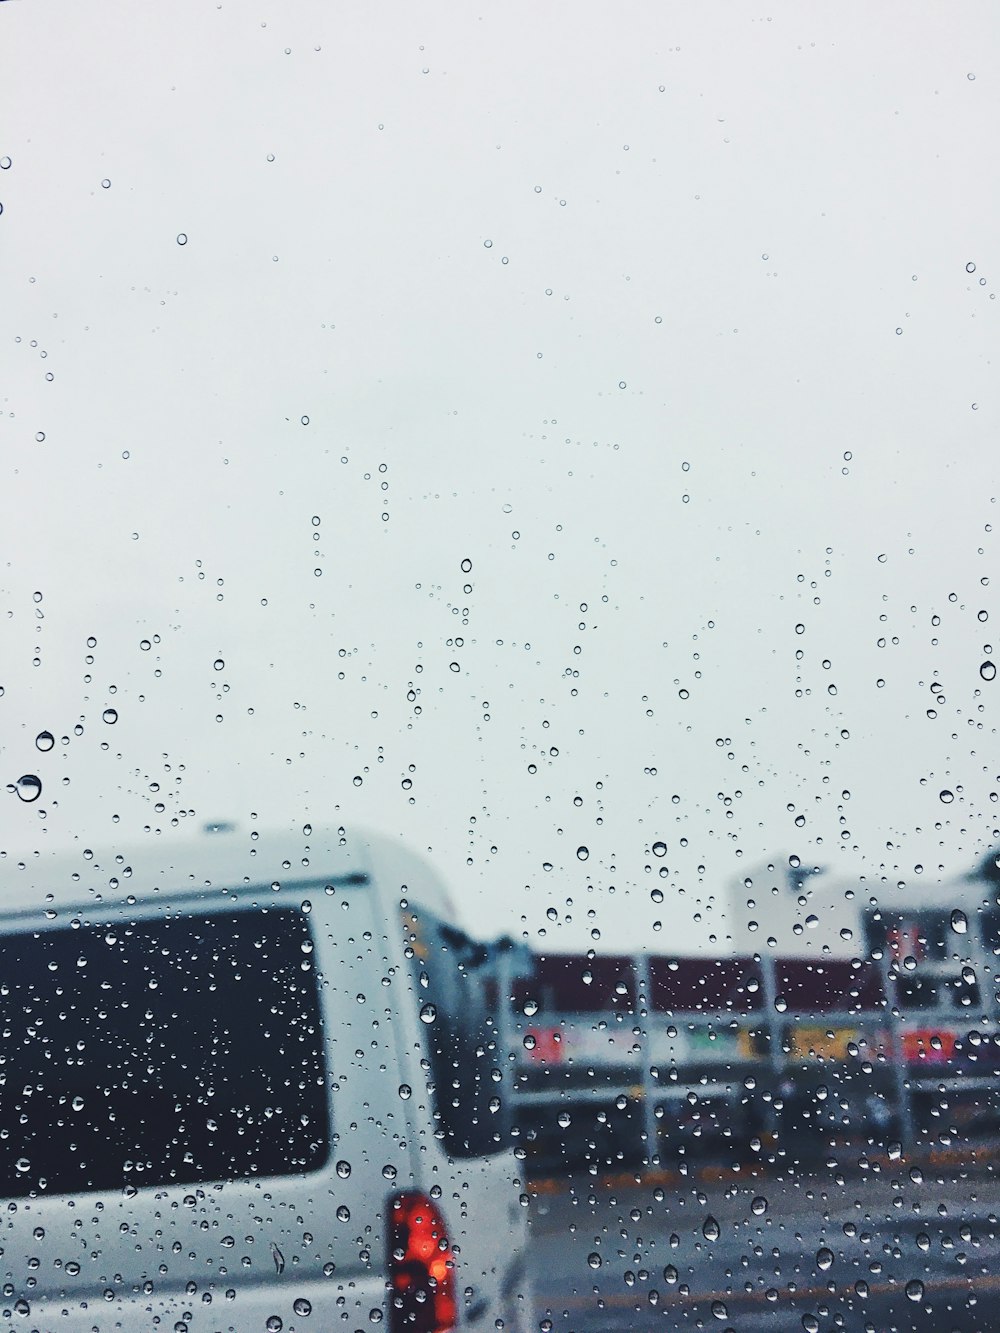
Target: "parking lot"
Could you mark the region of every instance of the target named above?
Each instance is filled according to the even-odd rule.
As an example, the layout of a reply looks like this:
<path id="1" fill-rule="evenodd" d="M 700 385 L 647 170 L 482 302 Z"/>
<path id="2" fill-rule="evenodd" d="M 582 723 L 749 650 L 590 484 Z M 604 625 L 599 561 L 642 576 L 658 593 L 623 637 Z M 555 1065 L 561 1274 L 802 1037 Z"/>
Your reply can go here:
<path id="1" fill-rule="evenodd" d="M 1000 1184 L 988 1173 L 963 1178 L 960 1172 L 922 1174 L 870 1172 L 846 1180 L 833 1174 L 801 1176 L 789 1172 L 708 1182 L 601 1184 L 585 1177 L 537 1194 L 533 1202 L 533 1258 L 538 1315 L 543 1327 L 578 1331 L 717 1328 L 759 1333 L 848 1330 L 990 1333 L 996 1326 L 992 1304 L 1000 1285 Z"/>

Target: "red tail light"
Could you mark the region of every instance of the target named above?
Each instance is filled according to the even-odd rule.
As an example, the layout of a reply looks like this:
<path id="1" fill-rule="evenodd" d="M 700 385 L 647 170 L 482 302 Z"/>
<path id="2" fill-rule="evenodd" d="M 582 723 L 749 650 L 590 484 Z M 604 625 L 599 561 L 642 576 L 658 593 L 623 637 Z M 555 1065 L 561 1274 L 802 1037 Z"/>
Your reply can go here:
<path id="1" fill-rule="evenodd" d="M 440 1211 L 426 1195 L 418 1192 L 406 1192 L 391 1197 L 388 1231 L 388 1266 L 391 1287 L 389 1333 L 442 1333 L 455 1327 L 456 1320 L 454 1258 Z"/>

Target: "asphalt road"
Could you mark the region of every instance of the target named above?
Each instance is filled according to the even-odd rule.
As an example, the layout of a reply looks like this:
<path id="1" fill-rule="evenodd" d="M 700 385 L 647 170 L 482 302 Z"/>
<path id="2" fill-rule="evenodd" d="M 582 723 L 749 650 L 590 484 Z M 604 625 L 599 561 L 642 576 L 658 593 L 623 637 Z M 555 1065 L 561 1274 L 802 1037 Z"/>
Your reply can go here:
<path id="1" fill-rule="evenodd" d="M 955 1172 L 914 1180 L 905 1172 L 870 1175 L 838 1183 L 833 1176 L 784 1176 L 708 1184 L 600 1186 L 585 1176 L 535 1200 L 532 1219 L 535 1294 L 539 1321 L 551 1321 L 552 1333 L 595 1333 L 599 1330 L 733 1330 L 737 1333 L 866 1333 L 998 1333 L 1000 1325 L 1000 1184 L 991 1177 L 961 1179 Z"/>

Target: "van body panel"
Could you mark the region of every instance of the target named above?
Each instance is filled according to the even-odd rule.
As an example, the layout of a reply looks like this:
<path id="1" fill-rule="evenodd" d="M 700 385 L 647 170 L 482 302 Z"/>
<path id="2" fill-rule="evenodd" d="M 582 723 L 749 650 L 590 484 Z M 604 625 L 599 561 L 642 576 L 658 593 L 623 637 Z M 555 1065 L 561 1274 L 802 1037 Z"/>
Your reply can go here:
<path id="1" fill-rule="evenodd" d="M 426 1045 L 402 899 L 449 915 L 449 897 L 426 863 L 384 840 L 345 840 L 340 832 L 315 838 L 275 836 L 251 844 L 227 834 L 192 848 L 154 846 L 141 854 L 0 861 L 0 961 L 8 947 L 8 967 L 42 947 L 56 978 L 17 981 L 6 1001 L 15 1032 L 9 1048 L 46 1062 L 29 1097 L 16 1086 L 4 1094 L 30 1118 L 39 1088 L 67 1099 L 74 1004 L 85 1004 L 71 959 L 100 976 L 112 957 L 119 981 L 102 1014 L 115 1020 L 145 1005 L 139 1030 L 155 1046 L 162 1066 L 137 1064 L 134 1054 L 111 1059 L 109 1076 L 124 1100 L 159 1083 L 171 1094 L 174 1069 L 189 1065 L 200 1073 L 184 1105 L 179 1150 L 205 1137 L 198 1115 L 213 1120 L 220 1090 L 210 1086 L 217 1059 L 224 1094 L 226 1053 L 249 1023 L 262 1023 L 259 1045 L 276 1040 L 290 1063 L 273 1074 L 279 1102 L 303 1086 L 303 1016 L 276 1009 L 272 1033 L 264 1004 L 289 990 L 318 995 L 326 1115 L 322 1154 L 312 1169 L 252 1178 L 153 1180 L 128 1164 L 116 1186 L 46 1195 L 44 1132 L 38 1134 L 20 1197 L 10 1199 L 0 1235 L 0 1269 L 17 1326 L 75 1328 L 262 1328 L 275 1315 L 284 1329 L 318 1326 L 317 1314 L 367 1325 L 388 1312 L 386 1218 L 393 1192 L 415 1188 L 435 1197 L 456 1252 L 456 1293 L 462 1324 L 519 1326 L 511 1295 L 524 1264 L 526 1217 L 518 1202 L 517 1164 L 506 1142 L 490 1157 L 455 1158 L 442 1142 Z M 225 991 L 224 1039 L 208 1058 L 184 1052 L 184 1013 L 195 1034 L 208 1019 L 183 1005 L 217 1003 L 208 992 L 232 986 L 234 976 L 247 991 Z M 249 947 L 261 949 L 269 992 L 256 995 L 254 969 L 238 961 Z M 299 952 L 278 962 L 276 922 L 293 922 Z M 52 1138 L 77 1132 L 71 1109 L 52 1110 Z M 254 1128 L 256 1149 L 290 1110 L 282 1104 L 273 1120 Z M 0 1062 L 0 1077 L 23 1078 L 16 1051 Z M 197 1160 L 179 1168 L 197 1178 Z"/>

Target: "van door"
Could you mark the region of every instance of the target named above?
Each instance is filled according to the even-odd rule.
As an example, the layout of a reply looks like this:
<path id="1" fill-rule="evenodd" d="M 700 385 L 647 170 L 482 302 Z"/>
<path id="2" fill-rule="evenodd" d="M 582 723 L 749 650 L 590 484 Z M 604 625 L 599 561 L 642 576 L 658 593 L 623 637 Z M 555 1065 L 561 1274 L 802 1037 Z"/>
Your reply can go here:
<path id="1" fill-rule="evenodd" d="M 8 1315 L 19 1327 L 297 1330 L 348 1320 L 351 1327 L 368 1326 L 386 1313 L 384 1213 L 392 1189 L 412 1183 L 395 1045 L 379 1003 L 384 966 L 368 889 L 323 881 L 166 903 L 141 901 L 50 921 L 33 915 L 0 923 L 0 1190 L 8 1200 L 0 1261 Z"/>

